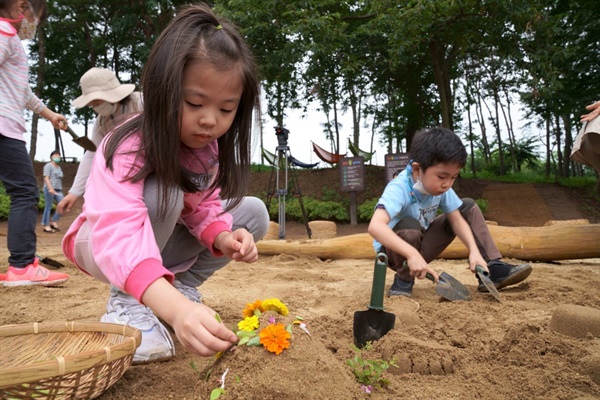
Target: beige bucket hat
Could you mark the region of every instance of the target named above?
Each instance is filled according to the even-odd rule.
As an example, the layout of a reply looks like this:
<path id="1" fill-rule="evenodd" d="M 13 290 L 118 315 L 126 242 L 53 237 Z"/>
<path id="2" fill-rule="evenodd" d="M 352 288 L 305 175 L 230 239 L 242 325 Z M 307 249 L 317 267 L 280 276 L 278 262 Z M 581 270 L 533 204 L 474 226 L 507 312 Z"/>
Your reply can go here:
<path id="1" fill-rule="evenodd" d="M 97 100 L 102 100 L 111 103 L 116 103 L 122 100 L 135 90 L 135 84 L 121 84 L 117 77 L 112 71 L 102 68 L 94 67 L 87 71 L 80 79 L 80 83 L 82 95 L 72 101 L 72 105 L 76 108 L 81 108 L 87 105 L 90 101 Z"/>

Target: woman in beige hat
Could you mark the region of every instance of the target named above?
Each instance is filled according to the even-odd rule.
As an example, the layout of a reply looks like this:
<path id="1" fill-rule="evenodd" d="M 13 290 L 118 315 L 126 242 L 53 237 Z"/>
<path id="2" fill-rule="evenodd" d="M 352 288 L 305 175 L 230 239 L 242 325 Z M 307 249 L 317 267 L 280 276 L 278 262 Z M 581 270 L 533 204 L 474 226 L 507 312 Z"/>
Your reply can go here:
<path id="1" fill-rule="evenodd" d="M 97 147 L 102 140 L 117 124 L 125 119 L 125 115 L 142 111 L 142 97 L 140 92 L 135 91 L 135 84 L 122 84 L 113 72 L 107 69 L 94 67 L 87 71 L 80 79 L 80 84 L 83 94 L 71 102 L 75 108 L 91 106 L 98 116 L 95 121 L 92 133 L 92 140 Z M 61 214 L 70 211 L 78 199 L 83 195 L 95 152 L 86 151 L 78 168 L 73 184 L 68 193 L 58 205 L 56 210 Z"/>

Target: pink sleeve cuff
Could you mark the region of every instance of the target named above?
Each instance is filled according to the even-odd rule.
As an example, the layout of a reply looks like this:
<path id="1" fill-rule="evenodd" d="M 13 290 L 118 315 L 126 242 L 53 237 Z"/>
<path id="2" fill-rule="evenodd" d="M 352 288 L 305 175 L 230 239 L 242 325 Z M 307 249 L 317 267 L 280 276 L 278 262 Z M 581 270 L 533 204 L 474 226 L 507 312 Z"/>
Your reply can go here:
<path id="1" fill-rule="evenodd" d="M 165 268 L 159 260 L 153 259 L 142 261 L 129 275 L 124 288 L 126 292 L 130 294 L 141 303 L 143 304 L 141 299 L 146 289 L 154 282 L 162 277 L 168 280 L 172 284 L 174 280 L 174 275 Z"/>
<path id="2" fill-rule="evenodd" d="M 200 238 L 202 243 L 207 247 L 213 256 L 218 257 L 222 257 L 224 254 L 213 246 L 217 235 L 223 232 L 231 232 L 230 226 L 226 223 L 221 221 L 216 221 L 208 226 L 202 233 Z"/>

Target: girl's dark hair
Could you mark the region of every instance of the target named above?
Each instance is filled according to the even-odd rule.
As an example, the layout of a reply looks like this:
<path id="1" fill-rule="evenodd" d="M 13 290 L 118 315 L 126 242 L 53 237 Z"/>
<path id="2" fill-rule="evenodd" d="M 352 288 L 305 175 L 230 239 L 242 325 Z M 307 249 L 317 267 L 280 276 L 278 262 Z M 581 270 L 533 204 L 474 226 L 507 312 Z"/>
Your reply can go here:
<path id="1" fill-rule="evenodd" d="M 52 159 L 52 156 L 56 154 L 58 154 L 60 157 L 60 151 L 58 150 L 53 150 L 50 154 L 50 159 Z"/>
<path id="2" fill-rule="evenodd" d="M 198 191 L 188 172 L 179 164 L 183 151 L 179 129 L 182 117 L 183 103 L 183 90 L 182 86 L 184 69 L 191 63 L 205 63 L 218 70 L 239 70 L 243 87 L 242 94 L 234 120 L 228 131 L 218 139 L 218 160 L 220 168 L 209 190 L 221 187 L 221 197 L 232 199 L 228 210 L 236 206 L 246 193 L 249 177 L 251 134 L 253 111 L 259 112 L 259 80 L 256 66 L 250 50 L 241 35 L 231 23 L 218 19 L 208 6 L 201 4 L 183 7 L 161 34 L 153 46 L 141 76 L 141 87 L 143 95 L 143 112 L 117 128 L 108 140 L 105 152 L 107 167 L 112 169 L 112 160 L 120 144 L 128 137 L 141 130 L 142 148 L 137 151 L 138 158 L 143 151 L 145 163 L 140 171 L 126 178 L 135 182 L 144 179 L 150 174 L 154 174 L 163 193 L 159 214 L 163 216 L 167 206 L 169 186 L 177 185 L 186 192 Z M 202 166 L 206 170 L 211 166 Z"/>
<path id="3" fill-rule="evenodd" d="M 442 163 L 451 164 L 455 164 L 462 168 L 466 165 L 467 157 L 467 153 L 464 145 L 459 137 L 452 131 L 446 128 L 438 127 L 418 132 L 413 139 L 410 151 L 410 156 L 413 161 L 418 163 L 423 172 L 431 166 Z"/>

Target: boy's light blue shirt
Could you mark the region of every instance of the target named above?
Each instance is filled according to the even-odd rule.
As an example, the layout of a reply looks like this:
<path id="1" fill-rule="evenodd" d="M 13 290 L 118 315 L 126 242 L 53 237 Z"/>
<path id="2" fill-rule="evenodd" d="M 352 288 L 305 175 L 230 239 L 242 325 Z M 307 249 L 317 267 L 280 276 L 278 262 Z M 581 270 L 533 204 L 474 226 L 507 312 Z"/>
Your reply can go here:
<path id="1" fill-rule="evenodd" d="M 388 224 L 392 230 L 398 222 L 408 217 L 413 218 L 419 221 L 424 230 L 428 229 L 429 225 L 437 215 L 437 209 L 441 208 L 444 213 L 447 214 L 457 209 L 462 205 L 462 201 L 452 188 L 440 196 L 425 195 L 413 189 L 414 182 L 412 178 L 412 168 L 409 166 L 394 179 L 388 183 L 383 193 L 378 202 L 376 207 L 381 206 L 386 210 L 391 219 Z M 380 251 L 382 247 L 381 243 L 374 239 L 373 244 L 376 252 Z"/>

